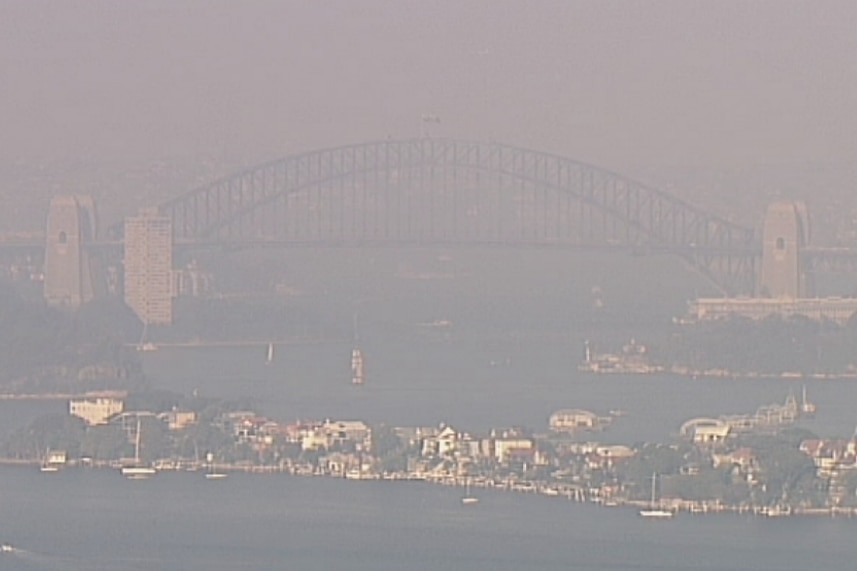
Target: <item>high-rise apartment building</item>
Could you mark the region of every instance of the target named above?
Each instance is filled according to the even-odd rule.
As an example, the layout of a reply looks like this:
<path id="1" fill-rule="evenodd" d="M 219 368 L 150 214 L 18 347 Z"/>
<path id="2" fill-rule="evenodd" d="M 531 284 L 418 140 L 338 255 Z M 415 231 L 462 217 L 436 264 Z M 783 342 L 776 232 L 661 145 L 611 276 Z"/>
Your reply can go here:
<path id="1" fill-rule="evenodd" d="M 144 324 L 170 324 L 172 320 L 172 227 L 170 218 L 159 215 L 156 209 L 145 209 L 137 216 L 126 218 L 124 228 L 125 267 L 124 274 L 124 299 L 128 306 L 132 308 Z"/>

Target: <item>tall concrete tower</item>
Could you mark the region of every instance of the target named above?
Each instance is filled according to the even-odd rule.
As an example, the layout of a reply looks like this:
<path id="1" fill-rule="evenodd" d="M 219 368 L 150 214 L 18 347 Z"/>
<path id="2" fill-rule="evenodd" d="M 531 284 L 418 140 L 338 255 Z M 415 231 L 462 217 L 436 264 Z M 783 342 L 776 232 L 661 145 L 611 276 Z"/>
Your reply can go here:
<path id="1" fill-rule="evenodd" d="M 124 298 L 128 306 L 134 311 L 144 324 L 170 324 L 172 319 L 173 280 L 172 263 L 172 228 L 170 219 L 159 215 L 156 209 L 144 209 L 138 216 L 125 218 L 125 247 Z"/>
<path id="2" fill-rule="evenodd" d="M 92 265 L 84 244 L 95 240 L 97 229 L 97 219 L 94 200 L 88 196 L 55 196 L 50 203 L 46 227 L 44 296 L 48 304 L 75 309 L 94 298 Z"/>
<path id="3" fill-rule="evenodd" d="M 759 296 L 775 298 L 801 298 L 807 295 L 806 277 L 801 264 L 801 249 L 810 243 L 808 210 L 803 202 L 775 202 L 768 207 L 764 223 L 763 238 L 763 250 L 761 268 L 757 289 Z"/>

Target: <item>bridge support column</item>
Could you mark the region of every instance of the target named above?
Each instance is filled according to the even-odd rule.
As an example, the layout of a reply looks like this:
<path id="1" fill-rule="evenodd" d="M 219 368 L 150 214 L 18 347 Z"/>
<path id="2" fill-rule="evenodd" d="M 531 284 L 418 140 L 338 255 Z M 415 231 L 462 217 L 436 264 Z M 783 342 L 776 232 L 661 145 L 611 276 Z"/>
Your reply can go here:
<path id="1" fill-rule="evenodd" d="M 52 305 L 75 309 L 93 299 L 94 295 L 92 262 L 84 245 L 95 240 L 96 232 L 96 220 L 95 203 L 90 196 L 55 196 L 50 203 L 46 227 L 45 269 L 43 294 L 46 301 Z"/>
<path id="2" fill-rule="evenodd" d="M 801 251 L 809 243 L 809 222 L 807 209 L 804 203 L 783 201 L 773 203 L 768 207 L 764 223 L 763 238 L 763 249 L 760 274 L 757 286 L 757 295 L 761 297 L 782 298 L 803 298 L 810 294 L 808 284 L 808 280 L 801 262 Z"/>

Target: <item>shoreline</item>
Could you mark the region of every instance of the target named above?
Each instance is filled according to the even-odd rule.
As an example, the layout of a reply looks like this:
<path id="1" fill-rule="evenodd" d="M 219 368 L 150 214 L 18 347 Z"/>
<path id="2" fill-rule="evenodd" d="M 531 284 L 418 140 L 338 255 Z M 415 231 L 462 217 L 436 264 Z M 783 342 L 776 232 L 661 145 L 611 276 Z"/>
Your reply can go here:
<path id="1" fill-rule="evenodd" d="M 319 337 L 289 337 L 280 339 L 262 340 L 232 341 L 227 340 L 219 341 L 215 340 L 209 341 L 204 340 L 151 342 L 150 348 L 145 348 L 138 343 L 124 343 L 123 347 L 137 350 L 141 352 L 153 352 L 160 349 L 181 348 L 213 348 L 266 347 L 270 345 L 279 346 L 314 345 L 329 343 L 347 343 L 346 339 Z"/>
<path id="2" fill-rule="evenodd" d="M 534 481 L 504 480 L 482 476 L 468 477 L 401 472 L 395 472 L 380 474 L 351 472 L 337 473 L 315 470 L 308 466 L 296 465 L 245 465 L 227 464 L 174 466 L 165 464 L 157 468 L 159 472 L 172 473 L 207 474 L 209 468 L 217 473 L 232 474 L 282 475 L 305 478 L 322 478 L 360 481 L 413 482 L 465 489 L 469 487 L 494 492 L 518 493 L 607 508 L 634 510 L 653 508 L 648 501 L 619 498 L 605 498 L 595 493 L 596 488 L 586 488 L 578 485 L 556 484 Z M 677 516 L 683 514 L 694 516 L 720 514 L 731 514 L 780 519 L 786 517 L 839 517 L 849 519 L 857 517 L 857 507 L 800 507 L 796 508 L 775 506 L 727 505 L 714 501 L 673 500 L 660 502 L 654 507 L 671 512 Z M 119 461 L 101 462 L 77 463 L 62 466 L 50 473 L 80 469 L 117 471 L 122 467 Z M 36 459 L 0 458 L 0 467 L 38 468 L 43 463 Z"/>
<path id="3" fill-rule="evenodd" d="M 0 393 L 0 400 L 27 400 L 36 401 L 40 400 L 44 401 L 49 400 L 65 400 L 91 398 L 126 398 L 128 395 L 128 391 L 120 390 L 106 390 L 102 391 L 88 391 L 80 393 Z"/>

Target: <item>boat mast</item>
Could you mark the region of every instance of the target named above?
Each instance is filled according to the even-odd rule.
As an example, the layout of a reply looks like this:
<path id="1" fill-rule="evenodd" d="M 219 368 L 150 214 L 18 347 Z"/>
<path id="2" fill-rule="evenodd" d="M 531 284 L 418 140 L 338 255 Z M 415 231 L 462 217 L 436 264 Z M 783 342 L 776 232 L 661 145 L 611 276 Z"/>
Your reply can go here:
<path id="1" fill-rule="evenodd" d="M 135 441 L 135 464 L 138 465 L 141 463 L 140 455 L 141 433 L 141 421 L 138 415 L 137 419 Z"/>
<path id="2" fill-rule="evenodd" d="M 657 473 L 653 472 L 652 480 L 651 493 L 650 508 L 654 508 L 655 504 L 656 486 L 656 481 Z"/>

